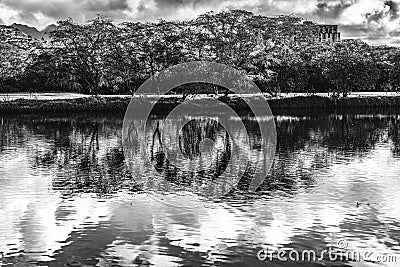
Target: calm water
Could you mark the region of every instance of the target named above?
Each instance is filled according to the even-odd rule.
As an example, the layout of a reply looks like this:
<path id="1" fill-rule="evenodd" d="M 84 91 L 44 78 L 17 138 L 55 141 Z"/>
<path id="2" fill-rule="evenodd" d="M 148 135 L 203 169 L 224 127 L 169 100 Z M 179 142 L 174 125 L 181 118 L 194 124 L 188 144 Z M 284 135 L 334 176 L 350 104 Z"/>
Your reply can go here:
<path id="1" fill-rule="evenodd" d="M 15 115 L 0 117 L 0 265 L 11 266 L 135 266 L 139 265 L 174 266 L 212 266 L 219 265 L 254 266 L 300 266 L 295 262 L 262 262 L 257 259 L 257 252 L 267 246 L 271 251 L 283 248 L 300 251 L 313 249 L 317 252 L 337 245 L 338 240 L 345 239 L 350 250 L 397 256 L 397 263 L 384 263 L 393 266 L 400 265 L 400 115 L 356 115 L 276 116 L 278 138 L 276 158 L 270 174 L 256 193 L 246 193 L 246 181 L 239 182 L 238 188 L 217 201 L 204 200 L 201 206 L 183 208 L 170 205 L 150 192 L 142 190 L 137 178 L 126 169 L 122 149 L 121 131 L 123 116 L 77 115 L 48 117 Z M 303 266 L 379 266 L 371 262 L 333 262 L 326 258 L 319 262 L 305 262 Z M 181 194 L 185 189 L 184 175 L 170 182 L 168 196 Z M 183 149 L 187 155 L 198 155 L 201 149 L 187 137 Z M 227 151 L 229 143 L 222 133 L 214 137 L 221 139 L 219 151 Z M 224 168 L 223 153 L 215 163 L 216 170 Z M 188 127 L 201 135 L 207 127 Z M 213 125 L 218 133 L 219 125 Z M 142 164 L 139 157 L 136 164 Z M 208 122 L 200 121 L 200 126 Z"/>

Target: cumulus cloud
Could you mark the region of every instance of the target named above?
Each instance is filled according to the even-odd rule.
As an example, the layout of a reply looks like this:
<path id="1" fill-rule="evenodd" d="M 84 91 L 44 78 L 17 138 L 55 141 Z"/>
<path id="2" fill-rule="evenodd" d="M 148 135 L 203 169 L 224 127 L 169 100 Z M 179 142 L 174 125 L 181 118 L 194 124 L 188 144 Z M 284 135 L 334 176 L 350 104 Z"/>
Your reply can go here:
<path id="1" fill-rule="evenodd" d="M 54 21 L 71 17 L 72 18 L 80 22 L 91 18 L 100 13 L 111 17 L 124 19 L 128 18 L 127 14 L 131 9 L 128 4 L 128 0 L 54 0 L 50 1 L 36 0 L 0 0 L 0 5 L 18 13 L 9 19 L 38 26 L 46 26 L 42 24 L 43 20 L 47 21 L 50 20 Z"/>
<path id="2" fill-rule="evenodd" d="M 315 14 L 320 17 L 325 19 L 328 18 L 333 18 L 335 19 L 341 16 L 342 14 L 346 9 L 354 4 L 354 2 L 350 0 L 341 0 L 340 2 L 330 1 L 322 1 L 320 0 L 316 5 L 316 9 Z"/>
<path id="3" fill-rule="evenodd" d="M 399 17 L 399 4 L 393 1 L 385 1 L 383 6 L 382 9 L 374 10 L 373 12 L 366 15 L 367 21 L 369 23 L 375 22 L 379 24 L 385 23 L 392 21 L 398 22 L 397 20 Z"/>
<path id="4" fill-rule="evenodd" d="M 373 10 L 365 15 L 365 23 L 366 27 L 369 31 L 365 38 L 373 39 L 375 37 L 382 37 L 379 39 L 390 39 L 394 40 L 398 38 L 398 33 L 400 30 L 400 24 L 399 3 L 392 0 L 388 0 L 381 3 L 381 5 L 377 7 Z"/>

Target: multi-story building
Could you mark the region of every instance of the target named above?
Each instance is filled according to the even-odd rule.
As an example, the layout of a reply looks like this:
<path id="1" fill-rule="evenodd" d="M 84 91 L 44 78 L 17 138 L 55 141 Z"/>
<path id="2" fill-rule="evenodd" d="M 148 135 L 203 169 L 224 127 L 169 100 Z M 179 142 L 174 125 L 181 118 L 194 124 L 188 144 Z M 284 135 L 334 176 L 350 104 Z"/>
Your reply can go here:
<path id="1" fill-rule="evenodd" d="M 319 24 L 321 25 L 317 25 L 318 29 L 318 41 L 321 42 L 339 42 L 340 40 L 340 33 L 338 30 L 338 25 L 323 25 Z"/>
<path id="2" fill-rule="evenodd" d="M 311 21 L 304 21 L 300 23 L 293 24 L 293 40 L 297 43 L 304 44 L 318 42 L 325 42 L 334 43 L 340 41 L 340 33 L 338 30 L 338 25 L 332 25 L 316 24 Z"/>

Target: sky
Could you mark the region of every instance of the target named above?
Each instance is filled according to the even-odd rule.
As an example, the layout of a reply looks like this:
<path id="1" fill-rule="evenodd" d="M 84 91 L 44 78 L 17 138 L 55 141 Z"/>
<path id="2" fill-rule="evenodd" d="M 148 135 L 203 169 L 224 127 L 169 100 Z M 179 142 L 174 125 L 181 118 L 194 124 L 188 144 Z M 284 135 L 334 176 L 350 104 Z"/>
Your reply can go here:
<path id="1" fill-rule="evenodd" d="M 46 26 L 59 20 L 70 18 L 77 22 L 83 22 L 94 17 L 98 14 L 102 14 L 112 18 L 116 21 L 155 21 L 160 18 L 168 20 L 186 20 L 194 18 L 198 15 L 210 11 L 220 11 L 232 9 L 244 9 L 259 15 L 269 15 L 292 14 L 321 23 L 338 24 L 344 38 L 360 38 L 371 44 L 385 44 L 400 45 L 400 0 L 0 0 L 0 22 L 5 24 L 22 23 L 42 29 Z"/>

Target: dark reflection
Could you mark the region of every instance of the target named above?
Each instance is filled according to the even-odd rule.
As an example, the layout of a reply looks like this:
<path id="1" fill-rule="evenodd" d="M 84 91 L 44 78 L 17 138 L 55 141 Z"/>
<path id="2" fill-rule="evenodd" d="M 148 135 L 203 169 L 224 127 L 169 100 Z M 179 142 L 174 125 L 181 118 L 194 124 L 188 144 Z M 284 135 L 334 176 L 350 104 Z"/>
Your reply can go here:
<path id="1" fill-rule="evenodd" d="M 209 179 L 213 180 L 219 177 L 226 169 L 230 159 L 231 151 L 231 143 L 229 135 L 217 121 L 213 120 L 208 120 L 202 121 L 196 120 L 192 120 L 184 125 L 179 135 L 179 148 L 185 158 L 192 160 L 196 158 L 206 163 L 206 168 L 199 171 L 190 171 L 189 168 L 185 169 L 180 169 L 170 162 L 166 157 L 160 129 L 158 121 L 152 138 L 151 151 L 151 160 L 154 164 L 155 169 L 160 173 L 164 174 L 164 178 L 169 181 L 189 184 L 194 181 L 193 176 L 200 180 Z M 210 146 L 205 148 L 209 153 L 202 156 L 201 145 Z M 216 142 L 221 141 L 222 145 L 218 146 Z M 206 140 L 208 144 L 201 143 Z"/>
<path id="2" fill-rule="evenodd" d="M 131 177 L 124 164 L 124 157 L 121 146 L 121 134 L 122 116 L 92 116 L 88 117 L 76 116 L 57 117 L 45 119 L 39 116 L 9 116 L 1 118 L 0 149 L 3 155 L 9 150 L 26 146 L 33 169 L 40 168 L 56 173 L 52 184 L 56 190 L 62 190 L 66 193 L 83 192 L 95 192 L 101 194 L 112 193 L 124 187 L 135 187 L 135 176 Z M 386 134 L 391 141 L 393 154 L 399 156 L 400 145 L 398 116 L 331 115 L 319 117 L 276 117 L 278 139 L 276 157 L 271 172 L 259 190 L 266 193 L 276 190 L 284 190 L 294 194 L 299 186 L 306 187 L 314 184 L 313 173 L 321 169 L 328 168 L 332 161 L 332 157 L 342 157 L 344 162 L 352 160 L 356 157 L 365 157 Z M 233 141 L 220 124 L 213 120 L 193 120 L 182 129 L 179 136 L 181 151 L 186 158 L 193 159 L 201 155 L 200 144 L 206 139 L 213 141 L 222 140 L 223 146 L 207 148 L 216 152 L 216 158 L 203 158 L 206 168 L 198 173 L 202 178 L 213 179 L 223 173 L 230 158 L 231 142 L 236 142 L 247 134 L 238 132 Z M 164 174 L 165 179 L 179 183 L 190 184 L 195 174 L 178 168 L 165 157 L 161 133 L 157 125 L 152 137 L 151 158 L 157 171 Z M 256 122 L 243 118 L 248 129 L 250 143 L 254 145 L 260 142 Z M 246 190 L 251 178 L 252 166 L 249 166 L 238 185 L 239 189 Z M 162 118 L 153 118 L 154 123 L 158 125 Z"/>
<path id="3" fill-rule="evenodd" d="M 300 187 L 307 188 L 314 184 L 314 173 L 327 168 L 335 162 L 335 159 L 340 159 L 343 163 L 350 162 L 356 158 L 361 158 L 366 156 L 384 136 L 389 129 L 389 123 L 392 118 L 388 116 L 384 117 L 376 116 L 352 115 L 331 115 L 329 116 L 297 118 L 299 117 L 278 117 L 276 123 L 278 136 L 277 151 L 274 165 L 268 178 L 261 188 L 262 192 L 280 191 L 282 190 L 292 194 Z"/>
<path id="4" fill-rule="evenodd" d="M 101 194 L 113 193 L 126 185 L 130 178 L 125 167 L 120 138 L 120 130 L 123 118 L 95 117 L 63 117 L 46 119 L 34 116 L 25 116 L 21 117 L 2 117 L 2 127 L 0 145 L 2 150 L 11 147 L 28 146 L 27 150 L 33 170 L 38 169 L 54 173 L 53 186 L 55 190 L 61 190 L 66 193 L 91 192 Z"/>
<path id="5" fill-rule="evenodd" d="M 254 266 L 265 266 L 265 262 L 259 262 L 255 256 L 259 245 L 276 238 L 276 245 L 287 240 L 287 246 L 300 250 L 326 247 L 326 235 L 331 231 L 331 226 L 338 228 L 337 233 L 352 239 L 360 239 L 361 246 L 375 242 L 398 250 L 400 228 L 395 208 L 398 171 L 396 157 L 400 157 L 399 115 L 364 115 L 336 114 L 316 116 L 276 116 L 278 138 L 276 158 L 270 173 L 256 194 L 247 194 L 247 189 L 254 164 L 250 164 L 236 189 L 206 211 L 195 212 L 179 209 L 150 200 L 146 195 L 130 191 L 139 191 L 138 176 L 148 173 L 129 173 L 126 169 L 121 137 L 122 116 L 104 115 L 72 115 L 48 117 L 31 115 L 0 116 L 0 195 L 5 212 L 12 221 L 4 220 L 0 232 L 6 263 L 12 266 L 21 261 L 24 267 L 33 253 L 39 259 L 49 257 L 37 265 L 62 266 L 97 265 L 101 266 L 153 264 L 166 260 L 185 265 L 219 265 L 232 264 Z M 252 146 L 260 142 L 256 122 L 243 116 L 248 132 L 234 132 L 231 138 L 216 120 L 195 119 L 179 130 L 179 147 L 187 161 L 199 160 L 206 168 L 197 172 L 206 179 L 215 179 L 225 170 L 234 145 L 241 144 L 247 135 Z M 154 117 L 149 123 L 156 129 L 150 135 L 151 144 L 137 144 L 140 149 L 150 149 L 150 159 L 138 157 L 134 164 L 140 165 L 149 159 L 165 179 L 173 184 L 190 187 L 194 177 L 193 171 L 184 171 L 166 159 L 161 126 L 166 125 L 175 131 L 177 121 Z M 381 159 L 389 162 L 387 173 L 365 169 L 373 160 L 378 167 Z M 256 241 L 249 233 L 254 232 L 261 231 L 261 241 Z M 272 266 L 298 266 L 294 263 L 284 264 L 273 262 Z M 331 264 L 324 261 L 313 266 L 326 266 Z M 166 257 L 157 260 L 154 255 Z M 343 266 L 348 263 L 331 263 Z M 91 199 L 81 199 L 89 194 Z M 129 193 L 120 197 L 119 192 Z M 220 222 L 221 227 L 212 228 Z M 212 145 L 204 144 L 207 139 Z M 14 161 L 19 156 L 22 160 Z"/>
<path id="6" fill-rule="evenodd" d="M 389 127 L 389 137 L 393 143 L 392 151 L 393 153 L 396 157 L 400 157 L 400 124 L 399 119 L 400 121 L 400 116 L 398 115 L 397 115 L 390 118 Z"/>
<path id="7" fill-rule="evenodd" d="M 278 119 L 277 124 L 279 152 L 289 152 L 304 149 L 305 145 L 311 142 L 324 146 L 335 151 L 343 151 L 356 155 L 363 152 L 368 152 L 381 137 L 385 130 L 387 130 L 390 117 L 383 118 L 370 116 L 354 115 L 334 115 L 322 117 L 309 117 L 301 118 L 291 117 L 287 119 Z"/>
<path id="8" fill-rule="evenodd" d="M 206 139 L 210 139 L 214 142 L 216 141 L 216 137 L 217 131 L 223 127 L 215 120 L 207 120 L 203 129 L 200 124 L 197 120 L 192 120 L 185 124 L 179 136 L 179 147 L 181 151 L 186 158 L 192 159 L 201 155 L 200 147 L 200 143 Z M 230 147 L 229 138 L 226 146 Z"/>

